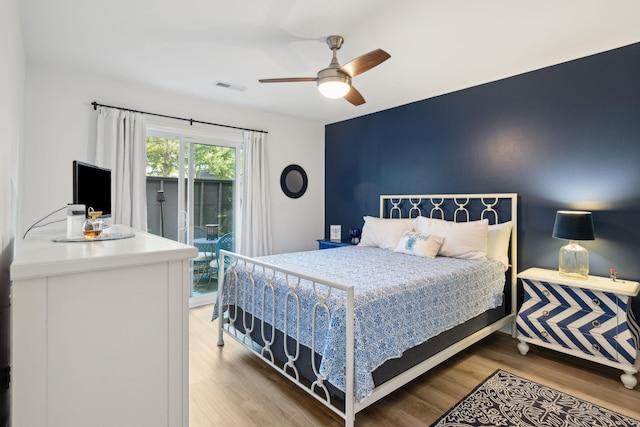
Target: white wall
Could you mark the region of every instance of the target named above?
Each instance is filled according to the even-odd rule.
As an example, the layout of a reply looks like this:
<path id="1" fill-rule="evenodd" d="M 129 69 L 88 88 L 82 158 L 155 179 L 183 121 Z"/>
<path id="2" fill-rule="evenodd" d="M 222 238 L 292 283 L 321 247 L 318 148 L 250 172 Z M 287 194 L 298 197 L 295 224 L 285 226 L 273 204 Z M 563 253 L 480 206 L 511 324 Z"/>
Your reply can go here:
<path id="1" fill-rule="evenodd" d="M 25 59 L 17 0 L 0 1 L 0 154 L 0 228 L 1 248 L 3 252 L 2 261 L 6 256 L 5 251 L 13 240 L 16 233 L 18 178 L 24 109 L 25 73 Z M 3 263 L 1 267 L 2 273 L 0 280 L 8 279 L 8 264 Z"/>
<path id="2" fill-rule="evenodd" d="M 25 59 L 20 22 L 20 17 L 17 0 L 0 1 L 0 252 L 0 370 L 9 366 L 9 348 L 10 304 L 9 295 L 10 285 L 9 268 L 13 259 L 17 229 L 18 207 L 19 164 L 20 160 L 23 123 L 25 82 Z M 8 425 L 8 411 L 9 391 L 0 386 L 0 425 Z"/>
<path id="3" fill-rule="evenodd" d="M 89 147 L 94 143 L 96 113 L 90 104 L 94 101 L 103 104 L 210 122 L 268 131 L 268 162 L 271 176 L 270 187 L 273 228 L 273 252 L 277 253 L 318 248 L 315 240 L 324 236 L 324 125 L 257 111 L 216 104 L 203 99 L 184 97 L 146 86 L 109 79 L 95 74 L 48 65 L 28 62 L 27 68 L 25 114 L 25 163 L 24 184 L 21 188 L 23 221 L 20 228 L 24 230 L 45 215 L 71 202 L 72 160 L 91 161 L 94 152 Z M 307 172 L 310 181 L 307 193 L 299 199 L 288 199 L 280 189 L 279 180 L 282 169 L 292 163 L 300 164 Z"/>

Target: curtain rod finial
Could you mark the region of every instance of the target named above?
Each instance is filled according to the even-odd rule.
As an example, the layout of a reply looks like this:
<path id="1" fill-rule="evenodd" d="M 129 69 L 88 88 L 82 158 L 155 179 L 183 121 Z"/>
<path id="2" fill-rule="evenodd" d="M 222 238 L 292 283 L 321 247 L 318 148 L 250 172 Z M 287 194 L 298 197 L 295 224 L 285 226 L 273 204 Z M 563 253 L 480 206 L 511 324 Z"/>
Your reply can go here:
<path id="1" fill-rule="evenodd" d="M 97 102 L 93 101 L 95 102 L 92 102 L 93 108 L 94 106 L 94 111 L 98 110 L 97 109 Z"/>

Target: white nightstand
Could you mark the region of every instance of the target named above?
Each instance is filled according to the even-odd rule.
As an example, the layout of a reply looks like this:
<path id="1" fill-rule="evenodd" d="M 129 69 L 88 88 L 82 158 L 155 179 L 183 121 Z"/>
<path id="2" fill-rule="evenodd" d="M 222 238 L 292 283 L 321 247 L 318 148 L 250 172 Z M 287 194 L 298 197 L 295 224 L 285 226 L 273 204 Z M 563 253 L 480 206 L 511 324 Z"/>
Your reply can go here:
<path id="1" fill-rule="evenodd" d="M 517 275 L 522 281 L 524 289 L 524 301 L 516 320 L 517 327 L 518 347 L 521 354 L 526 355 L 529 349 L 528 342 L 623 370 L 621 380 L 625 387 L 632 389 L 636 386 L 637 380 L 634 375 L 640 370 L 640 329 L 630 309 L 631 298 L 640 292 L 640 283 L 624 280 L 613 281 L 608 278 L 591 276 L 586 280 L 573 279 L 560 276 L 557 271 L 534 268 L 530 268 Z"/>

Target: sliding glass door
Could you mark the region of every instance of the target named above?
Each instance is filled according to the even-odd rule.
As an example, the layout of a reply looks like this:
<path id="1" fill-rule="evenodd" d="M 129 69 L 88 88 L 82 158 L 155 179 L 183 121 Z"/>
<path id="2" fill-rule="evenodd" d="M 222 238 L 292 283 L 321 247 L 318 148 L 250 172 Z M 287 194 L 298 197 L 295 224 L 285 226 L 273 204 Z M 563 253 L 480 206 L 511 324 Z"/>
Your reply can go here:
<path id="1" fill-rule="evenodd" d="M 192 262 L 191 306 L 213 303 L 217 289 L 217 259 L 216 248 L 221 240 L 233 242 L 237 223 L 236 218 L 240 201 L 238 190 L 241 145 L 238 141 L 199 137 L 159 130 L 149 130 L 147 137 L 147 205 L 149 232 L 197 247 L 199 256 Z"/>

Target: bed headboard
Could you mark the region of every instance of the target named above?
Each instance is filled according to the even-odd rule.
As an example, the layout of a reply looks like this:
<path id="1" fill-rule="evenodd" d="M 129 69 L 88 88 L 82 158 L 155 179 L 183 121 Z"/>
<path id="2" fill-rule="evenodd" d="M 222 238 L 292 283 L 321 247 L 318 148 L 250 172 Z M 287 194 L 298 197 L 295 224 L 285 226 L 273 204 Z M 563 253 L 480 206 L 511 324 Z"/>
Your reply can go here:
<path id="1" fill-rule="evenodd" d="M 411 218 L 422 216 L 458 222 L 470 221 L 488 218 L 489 224 L 502 223 L 516 218 L 517 193 L 499 193 L 497 194 L 448 194 L 432 195 L 380 195 L 380 218 Z"/>
<path id="2" fill-rule="evenodd" d="M 488 194 L 434 194 L 412 195 L 380 195 L 380 218 L 413 218 L 421 216 L 458 222 L 481 220 L 486 218 L 491 225 L 511 221 L 511 236 L 509 254 L 510 265 L 511 307 L 512 314 L 516 311 L 517 257 L 517 193 L 492 193 Z"/>

